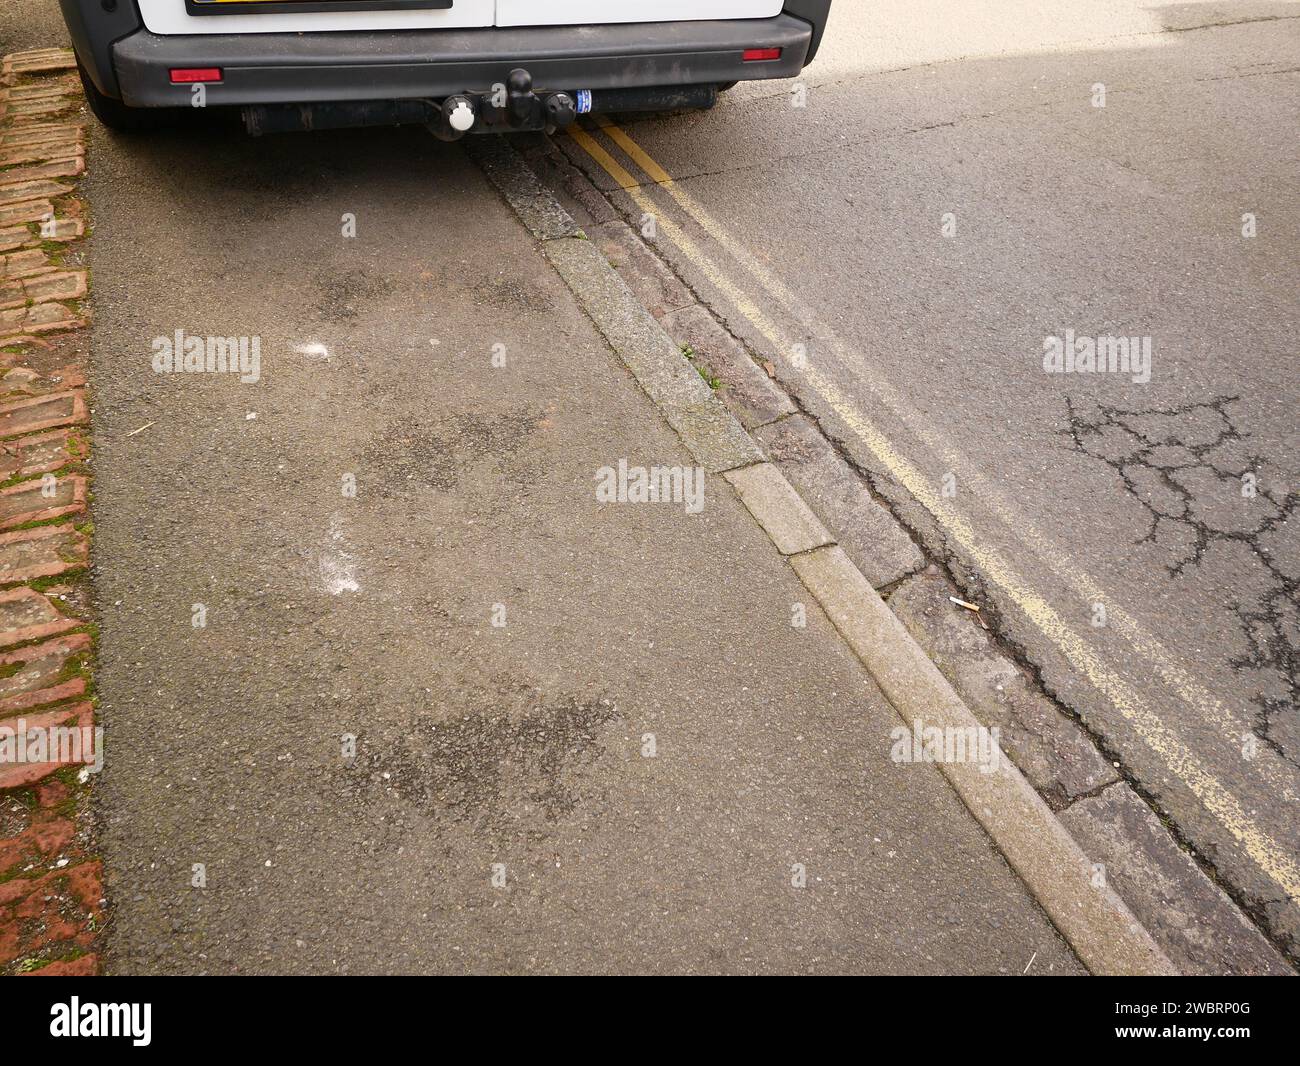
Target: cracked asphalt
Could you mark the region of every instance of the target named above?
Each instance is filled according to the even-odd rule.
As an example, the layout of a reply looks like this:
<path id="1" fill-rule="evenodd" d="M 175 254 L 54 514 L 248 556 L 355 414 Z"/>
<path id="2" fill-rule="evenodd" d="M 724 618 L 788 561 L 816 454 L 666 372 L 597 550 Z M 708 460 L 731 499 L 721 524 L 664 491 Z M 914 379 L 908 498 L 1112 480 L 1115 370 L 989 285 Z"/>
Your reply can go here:
<path id="1" fill-rule="evenodd" d="M 689 242 L 662 237 L 656 247 L 737 332 L 777 365 L 779 377 L 873 480 L 874 487 L 995 618 L 1001 634 L 1253 915 L 1294 953 L 1300 943 L 1300 715 L 1297 710 L 1300 556 L 1295 346 L 1300 4 L 1271 2 L 1050 4 L 892 0 L 835 6 L 822 53 L 804 77 L 809 103 L 797 108 L 790 83 L 742 84 L 705 114 L 620 119 L 652 169 L 592 130 Z M 1151 374 L 1044 372 L 1045 339 L 1070 331 L 1081 337 L 1151 338 Z M 565 150 L 637 225 L 643 212 L 579 146 L 560 138 Z M 800 371 L 790 353 L 805 345 L 810 369 Z"/>

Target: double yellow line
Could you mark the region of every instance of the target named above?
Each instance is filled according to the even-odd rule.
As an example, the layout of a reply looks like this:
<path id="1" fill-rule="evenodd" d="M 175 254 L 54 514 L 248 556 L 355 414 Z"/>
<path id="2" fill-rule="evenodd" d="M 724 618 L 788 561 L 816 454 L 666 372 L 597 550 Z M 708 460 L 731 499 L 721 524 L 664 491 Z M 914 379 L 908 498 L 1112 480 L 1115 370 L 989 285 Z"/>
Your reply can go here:
<path id="1" fill-rule="evenodd" d="M 1293 901 L 1300 900 L 1300 868 L 1292 855 L 1255 821 L 1245 806 L 1146 704 L 1133 685 L 1111 669 L 1044 597 L 1032 589 L 1000 551 L 986 546 L 966 517 L 948 506 L 932 480 L 896 449 L 886 435 L 824 374 L 808 363 L 798 370 L 803 380 L 863 443 L 880 465 L 938 520 L 948 535 L 1079 673 L 1110 702 L 1174 777 L 1183 783 L 1264 872 Z M 571 126 L 567 134 L 599 165 L 644 213 L 655 217 L 656 227 L 750 323 L 778 354 L 791 354 L 795 344 L 677 223 L 664 215 L 639 181 L 587 129 Z M 755 279 L 773 304 L 787 308 L 806 324 L 813 318 L 796 295 L 743 247 L 625 131 L 603 116 L 597 117 L 600 131 L 695 223 Z M 1195 681 L 1164 646 L 1123 609 L 1110 608 L 1111 620 L 1153 665 L 1159 677 L 1236 745 L 1250 727 Z M 1053 558 L 1055 568 L 1089 603 L 1107 600 L 1094 578 L 1068 562 L 1060 564 L 1061 552 L 975 471 L 962 470 L 962 480 L 976 487 L 995 515 L 1044 558 Z M 909 404 L 883 381 L 866 383 L 951 470 L 965 465 L 946 443 L 905 415 Z M 1282 802 L 1296 802 L 1294 774 L 1266 747 L 1251 766 Z M 846 367 L 853 366 L 841 341 L 830 342 Z"/>

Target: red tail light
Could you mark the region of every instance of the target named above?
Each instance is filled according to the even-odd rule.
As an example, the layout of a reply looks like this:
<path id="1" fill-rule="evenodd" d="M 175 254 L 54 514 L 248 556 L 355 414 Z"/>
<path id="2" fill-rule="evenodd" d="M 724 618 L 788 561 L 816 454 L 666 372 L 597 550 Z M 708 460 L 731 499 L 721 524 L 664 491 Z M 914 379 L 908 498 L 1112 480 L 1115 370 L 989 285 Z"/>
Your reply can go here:
<path id="1" fill-rule="evenodd" d="M 782 54 L 782 48 L 753 48 L 744 50 L 743 55 L 743 61 L 747 62 L 776 60 L 780 58 Z"/>
<path id="2" fill-rule="evenodd" d="M 222 81 L 222 68 L 173 68 L 169 71 L 171 84 L 207 83 Z"/>

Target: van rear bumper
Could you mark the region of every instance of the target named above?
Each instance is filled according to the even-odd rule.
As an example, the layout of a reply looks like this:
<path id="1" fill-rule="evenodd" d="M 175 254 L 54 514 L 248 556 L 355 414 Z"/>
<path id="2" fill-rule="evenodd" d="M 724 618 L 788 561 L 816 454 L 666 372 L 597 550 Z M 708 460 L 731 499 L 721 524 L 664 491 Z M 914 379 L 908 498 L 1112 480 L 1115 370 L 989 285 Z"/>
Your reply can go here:
<path id="1" fill-rule="evenodd" d="M 769 19 L 484 29 L 179 36 L 160 36 L 141 29 L 110 44 L 111 63 L 122 101 L 132 107 L 175 107 L 189 104 L 191 86 L 171 84 L 169 70 L 178 67 L 221 67 L 222 82 L 206 84 L 207 106 L 444 97 L 468 91 L 488 92 L 515 67 L 527 68 L 539 90 L 605 89 L 716 83 L 795 76 L 801 71 L 813 46 L 814 26 L 785 13 Z M 744 62 L 743 51 L 752 48 L 780 48 L 779 59 Z"/>

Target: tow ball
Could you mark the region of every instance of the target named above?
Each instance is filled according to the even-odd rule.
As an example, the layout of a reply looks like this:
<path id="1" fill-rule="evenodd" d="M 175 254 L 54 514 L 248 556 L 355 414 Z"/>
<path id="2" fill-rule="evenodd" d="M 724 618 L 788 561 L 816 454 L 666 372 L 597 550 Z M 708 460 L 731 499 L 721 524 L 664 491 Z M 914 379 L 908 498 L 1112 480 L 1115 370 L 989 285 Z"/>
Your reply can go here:
<path id="1" fill-rule="evenodd" d="M 575 98 L 567 92 L 559 91 L 539 94 L 533 91 L 532 75 L 526 69 L 516 68 L 510 72 L 505 83 L 494 87 L 490 92 L 456 94 L 443 101 L 436 119 L 429 125 L 433 133 L 444 140 L 457 140 L 467 132 L 547 130 L 567 127 L 577 119 L 578 107 Z"/>

